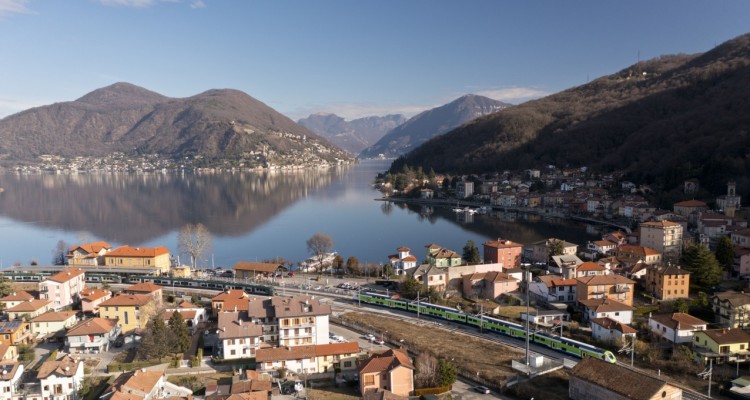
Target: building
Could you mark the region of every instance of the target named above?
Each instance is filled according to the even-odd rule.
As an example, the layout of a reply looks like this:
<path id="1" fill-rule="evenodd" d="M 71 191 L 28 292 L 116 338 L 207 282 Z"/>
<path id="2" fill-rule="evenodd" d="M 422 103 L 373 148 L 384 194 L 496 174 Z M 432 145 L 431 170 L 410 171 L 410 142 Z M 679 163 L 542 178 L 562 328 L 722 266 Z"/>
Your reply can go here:
<path id="1" fill-rule="evenodd" d="M 509 240 L 504 240 L 499 238 L 496 240 L 489 240 L 483 244 L 484 263 L 498 263 L 502 264 L 504 268 L 515 268 L 521 266 L 523 251 L 523 245 Z"/>
<path id="2" fill-rule="evenodd" d="M 82 311 L 86 314 L 98 314 L 100 304 L 105 301 L 112 297 L 112 292 L 108 290 L 100 289 L 85 289 L 80 292 L 81 303 L 81 307 Z"/>
<path id="3" fill-rule="evenodd" d="M 242 290 L 236 289 L 229 289 L 215 296 L 211 299 L 212 307 L 212 313 L 214 316 L 218 316 L 219 312 L 223 310 L 232 311 L 248 311 L 249 295 Z"/>
<path id="4" fill-rule="evenodd" d="M 102 241 L 97 242 L 72 246 L 66 255 L 68 266 L 81 266 L 92 267 L 105 265 L 105 261 L 104 257 L 112 248 L 109 243 Z"/>
<path id="5" fill-rule="evenodd" d="M 281 274 L 288 269 L 281 264 L 277 263 L 264 263 L 256 262 L 238 261 L 233 268 L 235 279 L 247 281 L 255 281 L 262 278 L 274 277 Z"/>
<path id="6" fill-rule="evenodd" d="M 431 288 L 439 292 L 444 292 L 447 287 L 449 279 L 449 268 L 443 268 L 433 265 L 427 264 L 423 264 L 411 271 L 412 276 L 422 285 L 425 290 L 429 290 Z"/>
<path id="7" fill-rule="evenodd" d="M 470 181 L 463 180 L 456 183 L 456 197 L 461 198 L 468 198 L 474 195 L 474 182 Z"/>
<path id="8" fill-rule="evenodd" d="M 139 295 L 146 295 L 150 296 L 157 306 L 161 306 L 163 297 L 163 287 L 155 284 L 151 282 L 142 282 L 126 287 L 123 291 L 124 294 Z"/>
<path id="9" fill-rule="evenodd" d="M 623 323 L 608 317 L 604 317 L 602 318 L 595 318 L 589 321 L 591 324 L 592 338 L 598 342 L 609 343 L 620 345 L 631 343 L 635 339 L 637 330 Z"/>
<path id="10" fill-rule="evenodd" d="M 342 371 L 352 371 L 356 369 L 357 361 L 359 354 L 359 344 L 355 342 L 285 347 L 263 348 L 257 350 L 256 362 L 258 371 L 276 376 L 279 370 L 284 369 L 297 373 L 322 373 L 334 371 L 338 368 Z"/>
<path id="11" fill-rule="evenodd" d="M 440 268 L 448 268 L 461 265 L 463 257 L 454 251 L 447 249 L 435 244 L 429 244 L 425 246 L 427 250 L 426 259 L 426 264 Z"/>
<path id="12" fill-rule="evenodd" d="M 205 308 L 197 306 L 185 301 L 181 303 L 176 307 L 165 308 L 165 319 L 168 320 L 174 312 L 178 312 L 182 317 L 190 331 L 193 332 L 197 329 L 199 325 L 208 319 Z"/>
<path id="13" fill-rule="evenodd" d="M 15 306 L 21 303 L 34 299 L 34 297 L 29 293 L 25 291 L 21 291 L 17 292 L 14 292 L 4 297 L 0 298 L 0 302 L 3 306 L 2 309 L 6 310 Z"/>
<path id="14" fill-rule="evenodd" d="M 515 291 L 519 288 L 519 281 L 506 273 L 495 271 L 490 272 L 476 272 L 472 274 L 463 275 L 463 292 L 465 297 L 472 298 L 477 298 L 494 299 L 503 294 Z"/>
<path id="15" fill-rule="evenodd" d="M 13 345 L 5 344 L 0 344 L 0 361 L 10 360 L 15 362 L 18 358 L 18 351 L 17 346 Z"/>
<path id="16" fill-rule="evenodd" d="M 84 378 L 84 364 L 82 360 L 73 357 L 69 355 L 65 355 L 59 359 L 45 361 L 39 368 L 37 375 L 40 385 L 42 398 L 47 399 L 57 399 L 76 400 L 80 399 L 79 394 Z"/>
<path id="17" fill-rule="evenodd" d="M 649 316 L 649 329 L 653 334 L 657 336 L 662 340 L 668 341 L 676 344 L 689 343 L 693 342 L 693 331 L 706 330 L 707 326 L 707 322 L 699 319 L 688 314 L 682 313 L 669 313 L 665 314 L 660 314 Z"/>
<path id="18" fill-rule="evenodd" d="M 52 309 L 50 301 L 33 299 L 20 303 L 14 307 L 6 310 L 9 320 L 21 319 L 22 318 L 30 319 L 42 314 Z"/>
<path id="19" fill-rule="evenodd" d="M 410 254 L 410 248 L 404 246 L 397 248 L 397 253 L 393 255 L 388 255 L 388 260 L 393 267 L 394 273 L 399 276 L 404 275 L 406 270 L 413 268 L 417 266 L 417 260 L 416 256 Z"/>
<path id="20" fill-rule="evenodd" d="M 136 371 L 126 372 L 118 376 L 109 388 L 104 393 L 100 398 L 111 400 L 144 400 L 167 399 L 176 400 L 180 398 L 184 399 L 188 399 L 192 398 L 192 390 L 171 383 L 166 380 L 164 371 L 134 370 Z"/>
<path id="21" fill-rule="evenodd" d="M 577 278 L 577 287 L 576 292 L 578 301 L 592 299 L 613 299 L 632 307 L 635 282 L 620 275 L 611 274 L 609 275 L 596 275 Z"/>
<path id="22" fill-rule="evenodd" d="M 370 391 L 385 390 L 397 395 L 408 396 L 414 391 L 414 366 L 406 353 L 400 350 L 394 349 L 390 349 L 386 351 L 372 354 L 368 359 L 359 361 L 358 366 L 359 375 L 360 393 L 364 396 Z"/>
<path id="23" fill-rule="evenodd" d="M 577 299 L 576 293 L 577 287 L 577 280 L 573 279 L 563 279 L 554 275 L 546 275 L 535 278 L 539 281 L 530 283 L 530 293 L 535 296 L 538 300 L 548 303 L 575 303 Z"/>
<path id="24" fill-rule="evenodd" d="M 524 255 L 530 262 L 539 263 L 547 263 L 550 259 L 550 249 L 554 242 L 558 241 L 562 243 L 562 255 L 576 255 L 578 245 L 555 238 L 550 238 L 548 239 L 533 243 L 524 248 Z"/>
<path id="25" fill-rule="evenodd" d="M 150 295 L 137 295 L 121 294 L 101 303 L 99 309 L 100 317 L 107 319 L 116 320 L 122 331 L 126 333 L 136 330 L 144 329 L 151 317 L 155 316 L 158 310 L 158 306 Z"/>
<path id="26" fill-rule="evenodd" d="M 727 291 L 728 292 L 718 293 L 711 298 L 711 306 L 718 323 L 726 327 L 735 328 L 750 328 L 750 293 Z"/>
<path id="27" fill-rule="evenodd" d="M 750 351 L 750 335 L 741 329 L 725 328 L 718 329 L 710 329 L 694 332 L 693 337 L 692 348 L 696 358 L 700 362 L 707 365 L 711 359 L 715 365 L 730 362 L 743 362 L 748 360 L 748 355 Z"/>
<path id="28" fill-rule="evenodd" d="M 169 273 L 171 264 L 169 251 L 166 247 L 146 248 L 131 247 L 126 245 L 113 250 L 106 255 L 104 264 L 108 267 L 117 268 L 142 269 L 145 274 L 157 275 Z"/>
<path id="29" fill-rule="evenodd" d="M 624 324 L 628 324 L 632 323 L 633 307 L 629 305 L 610 299 L 592 299 L 590 300 L 580 300 L 579 303 L 583 310 L 583 314 L 584 320 L 591 321 L 598 318 L 609 318 Z"/>
<path id="30" fill-rule="evenodd" d="M 605 240 L 597 240 L 599 241 L 587 242 L 586 248 L 584 252 L 585 258 L 590 260 L 594 260 L 600 257 L 605 256 L 611 251 L 617 248 L 618 244 Z"/>
<path id="31" fill-rule="evenodd" d="M 115 319 L 93 318 L 79 322 L 69 330 L 65 335 L 66 341 L 65 348 L 68 353 L 75 354 L 98 353 L 108 351 L 110 345 L 121 332 L 121 330 Z"/>
<path id="32" fill-rule="evenodd" d="M 640 231 L 640 245 L 649 247 L 660 253 L 665 257 L 675 258 L 679 258 L 682 252 L 683 227 L 678 223 L 670 221 L 655 221 L 651 222 L 644 222 L 639 225 Z"/>
<path id="33" fill-rule="evenodd" d="M 688 218 L 694 213 L 704 212 L 708 210 L 708 206 L 705 202 L 696 200 L 689 200 L 672 204 L 674 213 L 682 216 Z"/>
<path id="34" fill-rule="evenodd" d="M 590 261 L 580 264 L 575 270 L 575 278 L 582 277 L 600 275 L 605 275 L 609 274 L 609 270 L 604 266 Z"/>
<path id="35" fill-rule="evenodd" d="M 274 297 L 266 299 L 254 298 L 249 301 L 248 315 L 253 322 L 263 327 L 263 342 L 282 347 L 291 347 L 305 345 L 329 344 L 329 317 L 331 313 L 331 307 L 310 296 L 297 296 L 290 298 Z"/>
<path id="36" fill-rule="evenodd" d="M 237 359 L 254 358 L 262 342 L 263 334 L 263 327 L 259 324 L 253 323 L 245 311 L 221 311 L 218 316 L 218 333 L 219 339 L 216 356 L 224 360 L 231 359 Z"/>
<path id="37" fill-rule="evenodd" d="M 78 301 L 80 292 L 85 289 L 85 273 L 82 269 L 76 268 L 69 268 L 47 278 L 43 281 L 39 283 L 40 299 L 50 301 L 52 307 L 56 312 L 64 308 L 72 305 Z"/>
<path id="38" fill-rule="evenodd" d="M 611 253 L 616 259 L 625 264 L 631 266 L 639 262 L 649 265 L 657 264 L 662 262 L 662 254 L 651 248 L 646 246 L 624 245 L 612 251 Z"/>
<path id="39" fill-rule="evenodd" d="M 32 334 L 38 339 L 52 336 L 59 333 L 65 333 L 65 330 L 73 326 L 78 322 L 75 311 L 62 311 L 58 312 L 50 312 L 42 314 L 30 320 L 29 324 Z"/>
<path id="40" fill-rule="evenodd" d="M 661 400 L 665 399 L 676 400 L 682 399 L 682 389 L 666 382 L 658 377 L 593 358 L 584 358 L 570 371 L 569 386 L 569 397 L 574 400 Z"/>
<path id="41" fill-rule="evenodd" d="M 690 274 L 687 270 L 683 270 L 677 265 L 651 265 L 646 270 L 646 278 L 644 283 L 646 291 L 661 300 L 668 300 L 682 298 L 688 299 L 689 295 Z"/>
<path id="42" fill-rule="evenodd" d="M 4 360 L 0 362 L 0 392 L 3 399 L 13 399 L 18 398 L 14 396 L 20 395 L 19 391 L 24 371 L 24 365 L 16 361 Z"/>
<path id="43" fill-rule="evenodd" d="M 15 321 L 0 322 L 0 345 L 8 345 L 27 344 L 32 341 L 32 335 L 30 331 L 28 322 L 20 320 L 13 320 Z"/>
<path id="44" fill-rule="evenodd" d="M 733 181 L 729 181 L 727 184 L 727 194 L 725 195 L 718 196 L 716 200 L 716 205 L 718 209 L 723 210 L 726 215 L 733 216 L 734 211 L 741 209 L 741 196 L 737 195 L 736 190 L 736 183 Z"/>

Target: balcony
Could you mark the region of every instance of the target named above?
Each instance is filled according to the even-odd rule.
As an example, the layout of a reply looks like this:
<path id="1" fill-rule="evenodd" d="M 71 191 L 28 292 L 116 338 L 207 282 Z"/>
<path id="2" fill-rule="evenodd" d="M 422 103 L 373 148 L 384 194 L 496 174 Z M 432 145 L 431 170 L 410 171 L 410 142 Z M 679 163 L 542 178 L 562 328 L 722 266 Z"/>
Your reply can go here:
<path id="1" fill-rule="evenodd" d="M 620 285 L 613 287 L 613 292 L 616 293 L 626 293 L 631 291 L 630 287 L 627 285 Z"/>

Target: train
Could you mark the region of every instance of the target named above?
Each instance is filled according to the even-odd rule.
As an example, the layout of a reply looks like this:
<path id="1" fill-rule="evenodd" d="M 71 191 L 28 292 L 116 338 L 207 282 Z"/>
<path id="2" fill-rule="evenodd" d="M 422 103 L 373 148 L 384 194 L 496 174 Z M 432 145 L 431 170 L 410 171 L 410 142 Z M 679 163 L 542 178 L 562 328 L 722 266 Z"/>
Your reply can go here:
<path id="1" fill-rule="evenodd" d="M 231 289 L 236 289 L 243 290 L 249 294 L 268 296 L 274 296 L 274 288 L 270 286 L 252 283 L 248 283 L 218 280 L 179 278 L 163 276 L 139 275 L 133 275 L 123 276 L 112 273 L 94 273 L 86 272 L 85 279 L 87 283 L 128 284 L 133 284 L 145 282 L 151 282 L 158 285 L 166 287 L 182 288 L 187 287 L 194 288 L 211 289 L 219 291 Z M 49 272 L 13 272 L 7 271 L 2 273 L 2 276 L 9 281 L 20 282 L 40 282 L 54 274 Z"/>
<path id="2" fill-rule="evenodd" d="M 523 325 L 495 318 L 465 313 L 452 308 L 428 303 L 407 300 L 372 292 L 359 292 L 354 295 L 354 300 L 370 304 L 417 313 L 424 315 L 440 318 L 448 321 L 457 322 L 520 339 L 526 340 L 526 329 Z M 543 332 L 532 332 L 529 341 L 543 346 L 581 358 L 590 357 L 613 363 L 617 362 L 615 355 L 611 352 L 583 342 Z"/>

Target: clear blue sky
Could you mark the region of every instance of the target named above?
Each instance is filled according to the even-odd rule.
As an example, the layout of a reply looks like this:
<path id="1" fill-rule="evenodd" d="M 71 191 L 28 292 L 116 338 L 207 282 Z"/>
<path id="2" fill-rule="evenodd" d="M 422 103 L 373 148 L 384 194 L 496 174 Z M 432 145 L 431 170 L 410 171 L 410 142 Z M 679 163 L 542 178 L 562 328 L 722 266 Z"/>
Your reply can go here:
<path id="1" fill-rule="evenodd" d="M 399 112 L 409 115 L 448 102 L 466 93 L 475 93 L 514 103 L 550 94 L 620 70 L 638 61 L 665 54 L 703 52 L 720 43 L 750 31 L 750 0 L 702 1 L 613 1 L 383 0 L 0 0 L 0 118 L 30 107 L 75 99 L 93 90 L 123 80 L 172 97 L 186 97 L 214 88 L 232 88 L 242 90 L 295 120 L 316 111 L 332 112 L 348 118 Z"/>

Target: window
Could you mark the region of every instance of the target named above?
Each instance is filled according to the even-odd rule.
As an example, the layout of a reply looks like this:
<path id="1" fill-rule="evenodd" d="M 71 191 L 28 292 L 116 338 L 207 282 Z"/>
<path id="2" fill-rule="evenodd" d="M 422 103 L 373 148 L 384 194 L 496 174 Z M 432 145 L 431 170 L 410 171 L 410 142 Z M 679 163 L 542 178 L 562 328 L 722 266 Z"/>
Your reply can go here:
<path id="1" fill-rule="evenodd" d="M 234 356 L 236 354 L 236 350 L 234 349 L 233 348 L 230 352 L 230 354 Z"/>

